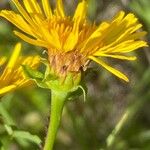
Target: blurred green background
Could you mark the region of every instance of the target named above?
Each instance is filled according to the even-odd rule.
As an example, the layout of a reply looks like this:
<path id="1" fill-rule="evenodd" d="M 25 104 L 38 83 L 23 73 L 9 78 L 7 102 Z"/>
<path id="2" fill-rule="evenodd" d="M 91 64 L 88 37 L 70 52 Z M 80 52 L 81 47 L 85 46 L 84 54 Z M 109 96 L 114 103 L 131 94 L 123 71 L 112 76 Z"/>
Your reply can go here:
<path id="1" fill-rule="evenodd" d="M 75 100 L 67 103 L 63 113 L 62 122 L 60 127 L 55 145 L 55 150 L 150 150 L 150 70 L 150 52 L 148 47 L 140 50 L 136 51 L 137 61 L 133 62 L 110 60 L 116 68 L 118 68 L 128 75 L 130 82 L 128 83 L 124 83 L 102 68 L 97 65 L 93 65 L 94 67 L 93 71 L 89 72 L 85 79 L 88 87 L 88 97 L 85 103 L 82 96 Z M 0 106 L 0 150 L 38 150 L 42 145 L 38 146 L 39 141 L 38 136 L 43 142 L 47 129 L 50 104 L 50 91 L 39 88 L 35 86 L 18 90 L 3 97 Z M 105 20 L 111 19 L 119 10 L 123 10 L 127 12 L 133 12 L 139 19 L 143 25 L 143 29 L 148 32 L 146 39 L 148 42 L 150 38 L 150 0 L 89 0 L 88 16 L 89 20 L 94 21 L 98 24 Z M 27 55 L 38 54 L 45 58 L 42 48 L 38 48 L 30 45 L 22 41 L 13 34 L 14 27 L 2 18 L 0 20 L 0 56 L 10 56 L 14 45 L 20 40 L 23 44 L 22 54 Z M 65 8 L 68 14 L 73 14 L 78 2 L 77 0 L 65 0 Z M 0 0 L 0 9 L 12 9 L 14 6 L 6 0 Z M 53 7 L 55 1 L 52 1 Z M 15 131 L 13 136 L 11 132 Z M 36 137 L 32 135 L 37 135 Z"/>

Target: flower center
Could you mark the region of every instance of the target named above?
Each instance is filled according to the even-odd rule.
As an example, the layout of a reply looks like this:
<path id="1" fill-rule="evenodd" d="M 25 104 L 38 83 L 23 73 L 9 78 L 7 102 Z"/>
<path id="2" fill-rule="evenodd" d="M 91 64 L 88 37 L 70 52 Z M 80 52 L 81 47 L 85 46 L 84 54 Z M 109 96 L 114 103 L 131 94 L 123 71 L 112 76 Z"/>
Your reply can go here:
<path id="1" fill-rule="evenodd" d="M 74 52 L 62 53 L 55 55 L 51 55 L 49 52 L 49 59 L 50 65 L 56 74 L 60 76 L 66 76 L 68 72 L 80 72 L 82 70 L 86 70 L 86 67 L 89 61 L 88 61 L 86 57 L 83 56 L 83 55 L 73 51 Z"/>

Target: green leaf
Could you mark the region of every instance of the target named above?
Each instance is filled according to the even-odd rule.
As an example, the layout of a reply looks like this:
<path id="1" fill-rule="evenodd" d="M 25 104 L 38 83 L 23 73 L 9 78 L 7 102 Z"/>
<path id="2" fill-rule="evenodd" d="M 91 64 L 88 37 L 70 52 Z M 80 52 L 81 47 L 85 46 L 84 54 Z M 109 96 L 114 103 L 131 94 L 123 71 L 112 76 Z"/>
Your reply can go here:
<path id="1" fill-rule="evenodd" d="M 15 125 L 15 123 L 10 115 L 5 108 L 3 102 L 0 102 L 0 114 L 2 117 L 2 118 L 7 125 Z"/>
<path id="2" fill-rule="evenodd" d="M 39 137 L 35 135 L 30 134 L 29 132 L 23 131 L 14 131 L 12 136 L 17 139 L 23 139 L 34 143 L 38 145 L 42 142 L 41 141 Z"/>
<path id="3" fill-rule="evenodd" d="M 0 150 L 5 150 L 4 147 L 0 141 Z"/>
<path id="4" fill-rule="evenodd" d="M 0 142 L 0 150 L 3 150 L 3 145 L 1 141 Z"/>
<path id="5" fill-rule="evenodd" d="M 40 72 L 36 70 L 35 70 L 30 67 L 26 65 L 22 65 L 24 71 L 27 76 L 28 77 L 32 79 L 38 79 L 42 80 L 44 77 L 44 75 Z"/>
<path id="6" fill-rule="evenodd" d="M 5 124 L 4 126 L 9 135 L 12 135 L 13 133 L 13 128 L 12 130 L 11 126 Z"/>

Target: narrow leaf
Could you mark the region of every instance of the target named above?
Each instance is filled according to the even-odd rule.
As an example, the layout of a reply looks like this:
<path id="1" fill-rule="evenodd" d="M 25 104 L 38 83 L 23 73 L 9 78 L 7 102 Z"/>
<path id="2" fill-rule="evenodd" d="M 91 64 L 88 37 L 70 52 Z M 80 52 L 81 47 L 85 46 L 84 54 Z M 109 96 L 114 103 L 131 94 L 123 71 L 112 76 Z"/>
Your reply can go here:
<path id="1" fill-rule="evenodd" d="M 19 138 L 26 140 L 27 140 L 36 144 L 39 145 L 41 142 L 40 138 L 38 136 L 30 134 L 29 132 L 23 131 L 14 131 L 13 133 L 13 137 L 19 139 L 17 138 L 21 139 Z"/>

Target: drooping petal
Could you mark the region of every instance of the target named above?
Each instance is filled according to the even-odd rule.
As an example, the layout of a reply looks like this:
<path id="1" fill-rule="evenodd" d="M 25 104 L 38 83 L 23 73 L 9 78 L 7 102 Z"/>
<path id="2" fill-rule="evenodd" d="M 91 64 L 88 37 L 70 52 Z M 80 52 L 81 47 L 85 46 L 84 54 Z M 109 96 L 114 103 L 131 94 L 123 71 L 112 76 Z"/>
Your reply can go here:
<path id="1" fill-rule="evenodd" d="M 116 58 L 117 59 L 126 60 L 133 61 L 137 59 L 137 57 L 135 56 L 127 56 L 115 54 L 114 55 L 112 54 L 106 54 L 102 53 L 101 55 L 100 53 L 100 56 L 107 57 Z"/>
<path id="2" fill-rule="evenodd" d="M 89 60 L 90 59 L 94 61 L 102 66 L 113 74 L 122 79 L 126 81 L 127 82 L 129 82 L 129 80 L 124 74 L 117 70 L 108 65 L 99 59 L 95 57 L 91 56 L 89 56 Z"/>
<path id="3" fill-rule="evenodd" d="M 44 41 L 42 41 L 30 38 L 24 34 L 20 32 L 16 31 L 14 31 L 15 35 L 16 35 L 25 41 L 29 43 L 34 45 L 43 47 L 47 47 L 49 45 Z"/>

